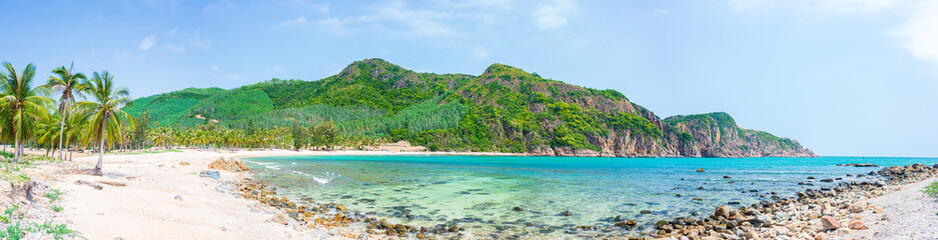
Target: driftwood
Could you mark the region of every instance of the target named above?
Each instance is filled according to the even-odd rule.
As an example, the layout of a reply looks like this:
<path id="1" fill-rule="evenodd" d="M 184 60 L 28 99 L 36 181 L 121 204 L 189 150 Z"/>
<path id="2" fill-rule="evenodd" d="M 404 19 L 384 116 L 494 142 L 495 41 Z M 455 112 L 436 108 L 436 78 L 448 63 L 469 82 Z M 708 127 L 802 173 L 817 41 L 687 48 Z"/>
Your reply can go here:
<path id="1" fill-rule="evenodd" d="M 126 186 L 126 183 L 119 182 L 105 181 L 96 181 L 97 183 L 109 185 L 114 186 L 122 187 Z"/>
<path id="2" fill-rule="evenodd" d="M 78 180 L 74 183 L 77 185 L 87 185 L 97 190 L 102 190 L 103 188 L 104 187 L 98 184 L 86 181 L 80 180 Z"/>

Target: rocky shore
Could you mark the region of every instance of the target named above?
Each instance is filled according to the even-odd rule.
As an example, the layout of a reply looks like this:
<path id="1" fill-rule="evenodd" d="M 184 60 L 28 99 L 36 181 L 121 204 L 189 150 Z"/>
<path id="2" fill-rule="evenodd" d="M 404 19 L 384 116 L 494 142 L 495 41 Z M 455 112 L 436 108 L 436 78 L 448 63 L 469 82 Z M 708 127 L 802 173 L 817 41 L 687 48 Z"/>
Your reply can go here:
<path id="1" fill-rule="evenodd" d="M 867 229 L 873 221 L 883 217 L 883 209 L 866 203 L 870 199 L 900 190 L 903 184 L 914 183 L 938 176 L 938 169 L 920 164 L 890 167 L 868 173 L 869 181 L 842 181 L 835 187 L 821 187 L 817 189 L 808 189 L 788 198 L 773 197 L 774 201 L 765 201 L 747 206 L 735 208 L 726 205 L 716 208 L 712 215 L 687 217 L 655 222 L 651 230 L 644 224 L 617 216 L 605 220 L 611 224 L 600 226 L 579 226 L 557 229 L 549 226 L 531 232 L 543 232 L 559 230 L 569 237 L 582 237 L 644 239 L 798 239 L 841 239 Z M 432 226 L 415 226 L 391 223 L 392 219 L 384 219 L 374 213 L 364 213 L 333 203 L 318 203 L 311 199 L 306 198 L 293 201 L 277 194 L 276 189 L 262 181 L 251 179 L 246 179 L 233 184 L 242 197 L 257 200 L 268 206 L 282 210 L 286 214 L 274 216 L 273 221 L 298 228 L 343 228 L 349 232 L 343 232 L 342 237 L 359 238 L 391 237 L 414 238 L 460 238 L 465 237 L 460 226 L 451 222 Z M 489 237 L 495 238 L 520 236 L 500 231 Z M 822 183 L 836 180 L 821 179 Z M 355 230 L 352 225 L 363 227 Z M 530 228 L 540 228 L 537 226 L 526 226 Z"/>
<path id="2" fill-rule="evenodd" d="M 706 239 L 844 239 L 848 236 L 856 236 L 855 231 L 862 231 L 869 228 L 868 224 L 876 218 L 882 218 L 883 209 L 866 203 L 869 199 L 900 190 L 900 186 L 933 178 L 938 174 L 938 168 L 919 164 L 915 165 L 888 167 L 869 174 L 878 176 L 881 180 L 870 182 L 842 182 L 836 187 L 799 192 L 796 196 L 771 202 L 766 201 L 746 207 L 733 208 L 725 205 L 716 208 L 713 214 L 699 219 L 693 217 L 679 218 L 668 221 L 660 221 L 656 223 L 656 232 L 648 236 L 637 238 Z M 866 213 L 866 218 L 860 213 Z"/>

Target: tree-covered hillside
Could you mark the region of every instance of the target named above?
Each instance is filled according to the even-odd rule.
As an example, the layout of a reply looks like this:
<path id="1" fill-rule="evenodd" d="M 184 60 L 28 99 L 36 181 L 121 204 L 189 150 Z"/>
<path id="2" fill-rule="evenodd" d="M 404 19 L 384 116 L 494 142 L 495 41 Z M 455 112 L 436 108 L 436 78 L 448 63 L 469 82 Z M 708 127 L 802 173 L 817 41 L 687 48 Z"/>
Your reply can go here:
<path id="1" fill-rule="evenodd" d="M 427 147 L 431 150 L 516 152 L 549 155 L 662 156 L 700 156 L 716 150 L 693 151 L 703 145 L 695 142 L 701 135 L 677 123 L 690 121 L 703 123 L 690 117 L 674 117 L 664 122 L 650 111 L 629 101 L 623 94 L 613 90 L 598 90 L 576 86 L 549 79 L 504 64 L 493 64 L 480 75 L 417 73 L 379 59 L 369 59 L 352 63 L 337 75 L 314 81 L 275 79 L 234 89 L 187 89 L 138 99 L 124 110 L 134 116 L 146 112 L 159 127 L 184 128 L 201 126 L 206 124 L 234 129 L 309 126 L 328 123 L 334 126 L 340 138 L 371 139 L 379 142 L 405 140 Z M 750 138 L 780 139 L 770 135 L 761 135 L 753 131 L 740 135 Z M 814 155 L 802 149 L 800 155 Z M 781 144 L 783 140 L 772 140 Z"/>

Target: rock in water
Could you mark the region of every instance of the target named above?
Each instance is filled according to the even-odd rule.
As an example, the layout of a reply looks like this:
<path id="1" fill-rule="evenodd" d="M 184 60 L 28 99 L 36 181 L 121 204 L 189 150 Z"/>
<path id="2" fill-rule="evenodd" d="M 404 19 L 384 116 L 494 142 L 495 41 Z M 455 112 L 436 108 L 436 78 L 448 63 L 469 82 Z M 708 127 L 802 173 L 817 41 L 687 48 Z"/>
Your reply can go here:
<path id="1" fill-rule="evenodd" d="M 512 210 L 518 212 L 520 212 L 524 210 L 520 207 L 513 207 Z"/>
<path id="2" fill-rule="evenodd" d="M 220 175 L 218 171 L 207 170 L 203 170 L 205 171 L 200 172 L 199 176 L 202 177 L 206 177 L 218 180 L 220 179 Z"/>
<path id="3" fill-rule="evenodd" d="M 849 228 L 855 230 L 863 230 L 868 229 L 866 225 L 859 221 L 857 221 L 848 225 Z"/>
<path id="4" fill-rule="evenodd" d="M 696 172 L 705 172 L 705 170 L 701 168 L 698 168 L 697 170 L 696 168 Z"/>
<path id="5" fill-rule="evenodd" d="M 235 159 L 231 159 L 227 160 L 222 157 L 212 162 L 207 166 L 212 169 L 224 170 L 234 172 L 243 172 L 241 171 L 247 172 L 251 170 L 246 167 L 242 161 Z"/>
<path id="6" fill-rule="evenodd" d="M 727 218 L 732 214 L 730 214 L 733 210 L 733 208 L 729 206 L 725 205 L 723 205 L 716 208 L 715 213 L 714 215 L 718 217 L 723 216 L 721 217 Z"/>
<path id="7" fill-rule="evenodd" d="M 841 224 L 834 218 L 830 216 L 823 216 L 820 220 L 821 226 L 821 230 L 823 231 L 841 228 Z"/>

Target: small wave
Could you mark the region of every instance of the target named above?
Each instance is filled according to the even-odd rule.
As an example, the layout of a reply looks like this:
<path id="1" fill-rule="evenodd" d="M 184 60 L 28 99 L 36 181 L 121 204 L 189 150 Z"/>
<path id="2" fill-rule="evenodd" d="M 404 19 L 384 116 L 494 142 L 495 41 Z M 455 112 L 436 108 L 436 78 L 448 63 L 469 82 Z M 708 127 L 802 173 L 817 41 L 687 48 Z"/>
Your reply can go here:
<path id="1" fill-rule="evenodd" d="M 316 177 L 312 177 L 313 179 L 314 180 L 320 183 L 321 184 L 325 184 L 329 183 L 332 179 L 325 179 Z"/>
<path id="2" fill-rule="evenodd" d="M 269 166 L 266 165 L 263 167 L 276 170 L 280 170 L 282 169 L 277 166 L 271 166 L 273 165 Z"/>

